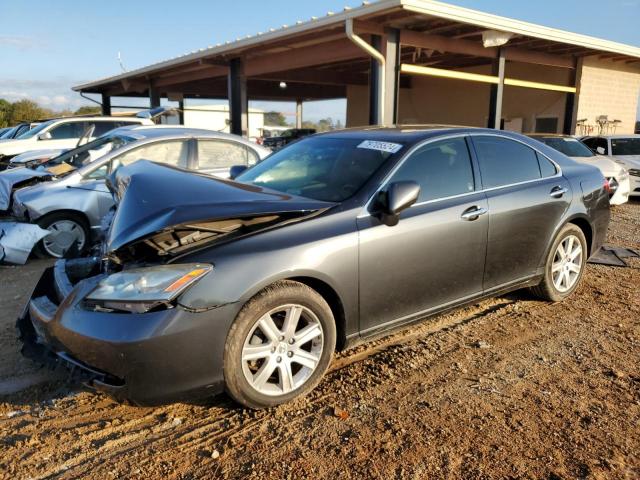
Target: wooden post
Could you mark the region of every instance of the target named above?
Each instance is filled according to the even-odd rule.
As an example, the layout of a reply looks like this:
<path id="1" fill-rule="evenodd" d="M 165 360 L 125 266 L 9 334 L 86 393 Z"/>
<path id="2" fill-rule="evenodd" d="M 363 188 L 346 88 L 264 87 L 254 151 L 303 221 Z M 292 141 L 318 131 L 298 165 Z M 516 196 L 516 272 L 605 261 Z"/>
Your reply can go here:
<path id="1" fill-rule="evenodd" d="M 379 89 L 384 79 L 383 77 L 384 73 L 383 69 L 379 62 L 374 58 L 370 58 L 369 90 L 369 125 L 378 125 L 380 118 L 380 103 L 381 97 Z M 376 50 L 381 51 L 382 45 L 382 40 L 380 35 L 371 35 L 372 45 Z"/>
<path id="2" fill-rule="evenodd" d="M 105 93 L 102 93 L 102 105 L 101 107 L 102 111 L 102 115 L 109 116 L 111 115 L 111 97 Z"/>
<path id="3" fill-rule="evenodd" d="M 498 57 L 494 63 L 492 74 L 498 77 L 498 84 L 491 84 L 491 89 L 489 111 L 488 128 L 492 128 L 498 130 L 502 129 L 501 128 L 503 97 L 505 80 L 505 64 L 506 64 L 504 52 L 501 48 Z"/>
<path id="4" fill-rule="evenodd" d="M 398 123 L 399 84 L 401 59 L 400 54 L 400 31 L 397 29 L 390 29 L 386 31 L 384 83 L 385 81 L 385 95 L 383 113 L 383 121 L 384 125 L 393 125 Z"/>

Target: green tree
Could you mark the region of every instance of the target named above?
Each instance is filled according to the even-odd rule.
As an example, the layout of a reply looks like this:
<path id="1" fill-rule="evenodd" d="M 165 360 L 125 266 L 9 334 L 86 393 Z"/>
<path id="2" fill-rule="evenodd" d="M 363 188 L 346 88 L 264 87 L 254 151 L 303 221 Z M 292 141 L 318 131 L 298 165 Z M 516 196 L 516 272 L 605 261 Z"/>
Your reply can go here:
<path id="1" fill-rule="evenodd" d="M 12 117 L 13 105 L 8 101 L 4 99 L 0 99 L 0 129 L 5 127 L 10 126 L 11 118 Z"/>
<path id="2" fill-rule="evenodd" d="M 73 113 L 76 115 L 97 115 L 101 114 L 101 107 L 99 106 L 83 106 L 79 108 Z"/>
<path id="3" fill-rule="evenodd" d="M 11 117 L 11 124 L 16 124 L 22 122 L 28 122 L 47 117 L 52 116 L 53 112 L 47 109 L 40 107 L 36 102 L 24 99 L 13 103 L 13 109 Z"/>
<path id="4" fill-rule="evenodd" d="M 271 111 L 269 112 L 265 112 L 264 117 L 264 124 L 271 126 L 288 126 L 285 116 L 281 112 Z"/>

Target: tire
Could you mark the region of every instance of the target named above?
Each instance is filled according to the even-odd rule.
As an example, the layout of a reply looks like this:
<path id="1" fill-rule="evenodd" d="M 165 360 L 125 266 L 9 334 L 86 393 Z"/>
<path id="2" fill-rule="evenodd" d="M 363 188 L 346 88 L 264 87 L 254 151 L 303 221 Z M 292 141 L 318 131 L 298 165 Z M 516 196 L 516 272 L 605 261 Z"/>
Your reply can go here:
<path id="1" fill-rule="evenodd" d="M 249 408 L 258 409 L 276 406 L 307 394 L 318 384 L 331 361 L 336 343 L 336 325 L 331 309 L 322 296 L 306 285 L 292 281 L 280 281 L 261 291 L 246 303 L 238 314 L 227 335 L 224 351 L 224 376 L 227 393 L 239 403 Z M 300 320 L 288 323 L 296 328 L 287 330 L 287 318 Z"/>
<path id="2" fill-rule="evenodd" d="M 45 230 L 49 230 L 57 224 L 74 225 L 72 233 L 78 235 L 80 234 L 84 236 L 84 243 L 78 248 L 78 253 L 84 253 L 88 248 L 90 244 L 90 229 L 86 220 L 82 215 L 71 212 L 54 212 L 44 216 L 37 221 L 38 225 Z M 45 242 L 48 238 L 46 237 L 37 243 L 33 251 L 36 256 L 40 258 L 63 258 L 62 250 L 57 254 L 53 247 L 48 246 Z M 68 245 L 70 249 L 72 244 Z"/>
<path id="3" fill-rule="evenodd" d="M 588 252 L 585 236 L 580 228 L 573 224 L 567 224 L 561 229 L 553 243 L 546 260 L 544 277 L 540 284 L 531 288 L 532 293 L 542 299 L 554 302 L 562 301 L 573 293 L 580 283 L 585 270 Z M 570 245 L 572 252 L 576 251 L 578 243 L 581 249 L 580 258 L 573 261 L 568 260 L 563 263 L 559 248 L 562 244 L 563 252 Z M 564 281 L 558 278 L 564 271 L 571 276 L 564 277 Z M 573 244 L 569 244 L 573 237 Z M 579 272 L 574 270 L 579 267 Z"/>

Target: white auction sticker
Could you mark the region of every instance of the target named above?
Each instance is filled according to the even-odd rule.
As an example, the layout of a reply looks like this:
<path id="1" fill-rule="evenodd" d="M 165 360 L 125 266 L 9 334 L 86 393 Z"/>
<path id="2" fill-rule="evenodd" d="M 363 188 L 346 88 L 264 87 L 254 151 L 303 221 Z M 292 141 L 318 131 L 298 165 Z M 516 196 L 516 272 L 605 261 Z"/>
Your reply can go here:
<path id="1" fill-rule="evenodd" d="M 358 145 L 357 148 L 361 148 L 379 151 L 391 153 L 395 153 L 399 151 L 403 145 L 395 143 L 379 141 L 369 140 L 365 140 Z"/>

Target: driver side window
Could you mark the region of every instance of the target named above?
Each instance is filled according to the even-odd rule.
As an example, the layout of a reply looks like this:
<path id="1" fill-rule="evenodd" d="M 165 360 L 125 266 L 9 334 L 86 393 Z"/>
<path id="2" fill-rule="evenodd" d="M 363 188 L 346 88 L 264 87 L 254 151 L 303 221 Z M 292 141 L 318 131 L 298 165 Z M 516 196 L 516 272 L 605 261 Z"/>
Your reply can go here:
<path id="1" fill-rule="evenodd" d="M 420 195 L 417 202 L 423 202 L 473 192 L 475 187 L 472 163 L 466 140 L 462 137 L 430 143 L 413 152 L 393 175 L 390 182 L 407 181 L 417 182 L 420 186 Z"/>

